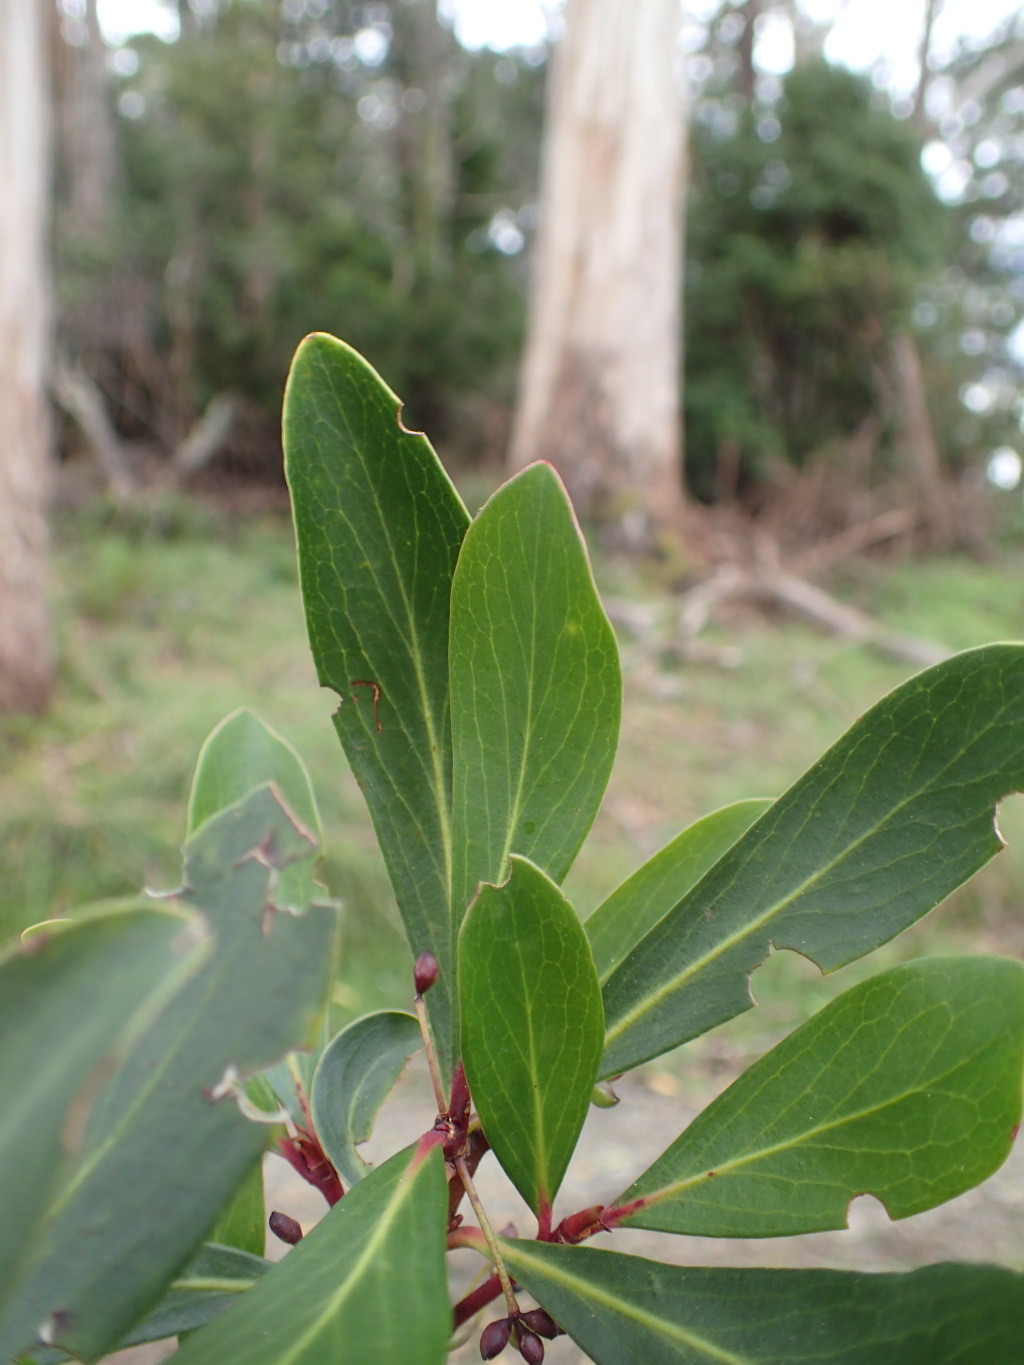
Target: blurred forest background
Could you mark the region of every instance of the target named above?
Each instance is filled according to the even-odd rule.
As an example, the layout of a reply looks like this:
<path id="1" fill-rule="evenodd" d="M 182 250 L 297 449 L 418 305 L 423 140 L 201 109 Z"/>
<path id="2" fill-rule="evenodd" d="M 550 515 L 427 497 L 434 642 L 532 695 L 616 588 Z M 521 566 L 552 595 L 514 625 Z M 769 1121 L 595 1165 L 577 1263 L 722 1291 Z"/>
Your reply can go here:
<path id="1" fill-rule="evenodd" d="M 311 765 L 328 829 L 327 883 L 346 902 L 349 964 L 336 1001 L 343 1013 L 404 998 L 396 914 L 359 795 L 327 730 L 332 700 L 318 692 L 305 645 L 281 467 L 280 402 L 290 356 L 307 331 L 330 330 L 362 350 L 405 402 L 405 424 L 426 430 L 474 508 L 502 476 L 511 442 L 539 205 L 549 66 L 563 19 L 552 5 L 549 40 L 499 51 L 460 44 L 450 11 L 427 0 L 178 0 L 165 6 L 165 33 L 103 34 L 95 0 L 47 0 L 55 167 L 52 225 L 54 492 L 53 579 L 57 672 L 53 703 L 44 719 L 6 718 L 0 727 L 0 925 L 8 931 L 84 900 L 174 880 L 188 778 L 203 735 L 233 706 L 251 704 L 296 743 Z M 571 893 L 583 912 L 687 821 L 738 796 L 778 793 L 881 692 L 945 651 L 1021 634 L 1024 610 L 1024 519 L 1020 505 L 1024 347 L 1024 25 L 1008 6 L 996 26 L 941 38 L 942 0 L 898 0 L 917 25 L 915 85 L 895 83 L 884 63 L 863 75 L 828 60 L 831 26 L 797 0 L 694 0 L 682 8 L 676 66 L 689 115 L 684 282 L 676 386 L 682 411 L 686 506 L 683 530 L 639 559 L 593 522 L 598 577 L 622 641 L 628 699 L 623 751 L 594 836 L 571 875 Z M 1020 948 L 1024 849 L 1000 858 L 908 952 L 952 944 Z M 802 1010 L 804 997 L 779 989 L 779 1010 Z M 786 62 L 764 58 L 782 33 Z M 1007 802 L 1004 832 L 1024 824 Z"/>
<path id="2" fill-rule="evenodd" d="M 56 271 L 62 454 L 92 452 L 112 483 L 209 465 L 209 481 L 280 484 L 279 406 L 286 366 L 298 340 L 314 326 L 343 336 L 371 358 L 455 470 L 501 469 L 511 428 L 531 244 L 536 225 L 548 48 L 467 51 L 428 1 L 360 4 L 342 0 L 180 0 L 176 41 L 143 34 L 116 48 L 104 43 L 93 0 L 63 0 L 54 27 L 57 120 Z M 795 63 L 785 77 L 757 70 L 756 34 L 788 8 L 761 0 L 701 6 L 681 34 L 692 116 L 685 281 L 685 469 L 689 491 L 703 503 L 790 497 L 794 470 L 843 478 L 842 498 L 866 496 L 902 471 L 900 443 L 915 421 L 913 383 L 899 363 L 909 346 L 919 359 L 941 472 L 952 481 L 977 482 L 994 450 L 1019 443 L 1021 358 L 1012 341 L 1024 311 L 1024 70 L 1015 20 L 925 64 L 913 99 L 822 60 L 829 29 L 795 13 Z M 921 2 L 922 46 L 926 20 L 940 6 Z"/>

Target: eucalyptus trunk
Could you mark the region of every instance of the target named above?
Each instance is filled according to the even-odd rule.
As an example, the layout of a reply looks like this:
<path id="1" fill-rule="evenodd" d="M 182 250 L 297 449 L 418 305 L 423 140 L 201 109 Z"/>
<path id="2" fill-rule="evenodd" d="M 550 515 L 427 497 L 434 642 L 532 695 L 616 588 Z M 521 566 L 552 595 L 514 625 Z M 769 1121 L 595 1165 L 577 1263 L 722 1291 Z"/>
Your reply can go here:
<path id="1" fill-rule="evenodd" d="M 656 525 L 672 519 L 682 506 L 680 413 L 685 121 L 676 63 L 680 0 L 569 0 L 565 36 L 555 57 L 545 148 L 540 223 L 533 264 L 531 308 L 511 454 L 513 468 L 543 457 L 557 465 L 579 510 L 618 521 L 629 538 L 646 538 Z"/>
<path id="2" fill-rule="evenodd" d="M 0 665 L 0 709 L 34 711 L 42 709 L 50 692 L 52 664 L 46 595 L 47 545 L 46 505 L 49 468 L 49 438 L 45 390 L 48 326 L 46 248 L 49 153 L 43 5 L 21 0 L 0 0 L 0 333 Z"/>

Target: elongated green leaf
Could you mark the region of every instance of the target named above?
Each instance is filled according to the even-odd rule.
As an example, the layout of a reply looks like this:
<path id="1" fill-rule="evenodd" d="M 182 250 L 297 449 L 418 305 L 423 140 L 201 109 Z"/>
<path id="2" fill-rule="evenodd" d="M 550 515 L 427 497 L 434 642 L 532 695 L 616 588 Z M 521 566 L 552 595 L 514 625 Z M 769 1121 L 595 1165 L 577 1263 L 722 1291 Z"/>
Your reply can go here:
<path id="1" fill-rule="evenodd" d="M 157 1307 L 129 1332 L 118 1345 L 123 1348 L 161 1340 L 197 1330 L 211 1322 L 249 1290 L 261 1276 L 272 1268 L 272 1262 L 237 1249 L 213 1244 L 204 1246 L 192 1264 L 174 1281 Z M 36 1347 L 32 1354 L 33 1365 L 60 1365 L 71 1358 L 65 1352 L 46 1347 Z"/>
<path id="2" fill-rule="evenodd" d="M 311 1100 L 314 1125 L 322 1147 L 346 1186 L 355 1184 L 367 1175 L 371 1168 L 355 1149 L 370 1138 L 378 1111 L 399 1078 L 410 1056 L 423 1045 L 418 1022 L 413 1015 L 396 1011 L 382 1011 L 359 1018 L 339 1033 L 325 1049 L 314 1075 Z"/>
<path id="3" fill-rule="evenodd" d="M 336 691 L 341 700 L 333 721 L 366 798 L 413 952 L 432 951 L 441 966 L 441 979 L 428 998 L 431 1017 L 445 1059 L 452 1049 L 453 937 L 449 916 L 451 888 L 451 753 L 448 669 L 450 583 L 469 517 L 426 438 L 400 426 L 400 402 L 370 366 L 350 348 L 329 336 L 315 335 L 304 340 L 293 363 L 285 398 L 284 443 L 298 545 L 300 576 L 311 646 L 320 684 Z"/>
<path id="4" fill-rule="evenodd" d="M 208 1324 L 230 1307 L 272 1268 L 272 1263 L 258 1256 L 233 1247 L 207 1243 L 183 1273 L 173 1281 L 165 1296 L 153 1310 L 122 1339 L 121 1347 L 128 1347 L 194 1331 Z"/>
<path id="5" fill-rule="evenodd" d="M 542 1221 L 547 1218 L 586 1117 L 602 1046 L 603 1020 L 599 987 L 588 942 L 576 914 L 554 883 L 529 861 L 513 855 L 509 879 L 503 886 L 482 886 L 464 922 L 459 945 L 459 976 L 463 1029 L 463 1056 L 470 1087 L 487 1139 L 509 1177 Z"/>
<path id="6" fill-rule="evenodd" d="M 262 1257 L 265 1249 L 266 1223 L 262 1158 L 262 1152 L 243 1178 L 230 1201 L 220 1215 L 210 1235 L 210 1241 L 226 1247 L 235 1248 L 252 1255 Z"/>
<path id="7" fill-rule="evenodd" d="M 629 954 L 604 984 L 607 1036 L 601 1075 L 612 1075 L 671 1048 L 751 1007 L 748 975 L 766 957 L 769 947 L 796 949 L 829 972 L 867 953 L 914 923 L 1002 847 L 992 819 L 997 801 L 1024 786 L 1024 645 L 993 645 L 961 654 L 911 679 L 872 708 L 738 841 Z"/>
<path id="8" fill-rule="evenodd" d="M 865 1191 L 879 1198 L 896 1220 L 944 1202 L 985 1179 L 1007 1158 L 1020 1117 L 1024 1062 L 1024 966 L 1008 959 L 957 957 L 915 961 L 872 978 L 844 993 L 755 1064 L 712 1103 L 617 1203 L 645 1202 L 625 1223 L 666 1231 L 741 1237 L 774 1236 L 844 1227 L 850 1199 Z"/>
<path id="9" fill-rule="evenodd" d="M 205 821 L 247 796 L 250 792 L 270 781 L 276 784 L 290 809 L 318 840 L 321 836 L 320 818 L 308 773 L 296 750 L 249 709 L 239 709 L 215 727 L 200 751 L 188 806 L 187 832 L 190 837 Z M 274 893 L 276 905 L 301 912 L 315 896 L 312 859 L 301 859 L 282 870 Z"/>
<path id="10" fill-rule="evenodd" d="M 0 1305 L 8 1298 L 15 1284 L 16 1268 L 25 1258 L 55 1182 L 67 1141 L 64 1131 L 73 1105 L 80 1109 L 70 1127 L 79 1134 L 102 1074 L 131 1039 L 200 966 L 210 943 L 201 941 L 199 921 L 176 909 L 151 905 L 105 908 L 49 930 L 42 926 L 25 945 L 14 945 L 0 960 Z"/>
<path id="11" fill-rule="evenodd" d="M 511 1271 L 598 1365 L 995 1365 L 1021 1361 L 1024 1350 L 1024 1276 L 994 1266 L 947 1264 L 931 1266 L 906 1274 L 864 1274 L 825 1270 L 757 1270 L 670 1266 L 609 1251 L 514 1241 L 502 1244 Z"/>
<path id="12" fill-rule="evenodd" d="M 38 1255 L 0 1330 L 0 1359 L 29 1346 L 40 1324 L 49 1320 L 53 1343 L 89 1359 L 112 1347 L 157 1298 L 190 1257 L 264 1144 L 265 1129 L 245 1119 L 227 1089 L 233 1075 L 245 1076 L 308 1040 L 332 980 L 335 910 L 314 905 L 302 917 L 275 909 L 268 898 L 274 872 L 296 858 L 317 855 L 311 836 L 283 807 L 274 787 L 266 786 L 204 824 L 186 846 L 184 908 L 202 911 L 215 938 L 214 952 L 194 980 L 185 986 L 142 1037 L 94 1106 L 81 1159 L 49 1212 Z"/>
<path id="13" fill-rule="evenodd" d="M 440 1365 L 445 1358 L 451 1325 L 444 1261 L 447 1190 L 440 1151 L 434 1150 L 421 1159 L 408 1150 L 392 1158 L 349 1192 L 302 1242 L 234 1307 L 186 1343 L 175 1358 L 176 1365 L 224 1365 L 228 1362 L 263 1365 Z"/>
<path id="14" fill-rule="evenodd" d="M 592 947 L 600 981 L 605 981 L 621 960 L 682 898 L 772 803 L 766 799 L 749 799 L 734 803 L 701 818 L 684 830 L 629 877 L 603 902 L 584 923 Z"/>
<path id="15" fill-rule="evenodd" d="M 510 852 L 528 857 L 557 882 L 562 881 L 595 817 L 609 777 L 617 743 L 621 705 L 621 682 L 616 641 L 598 598 L 584 544 L 564 489 L 551 465 L 535 463 L 498 490 L 475 519 L 462 548 L 453 583 L 450 657 L 454 754 L 454 915 L 458 923 L 481 882 L 500 883 L 507 875 Z"/>

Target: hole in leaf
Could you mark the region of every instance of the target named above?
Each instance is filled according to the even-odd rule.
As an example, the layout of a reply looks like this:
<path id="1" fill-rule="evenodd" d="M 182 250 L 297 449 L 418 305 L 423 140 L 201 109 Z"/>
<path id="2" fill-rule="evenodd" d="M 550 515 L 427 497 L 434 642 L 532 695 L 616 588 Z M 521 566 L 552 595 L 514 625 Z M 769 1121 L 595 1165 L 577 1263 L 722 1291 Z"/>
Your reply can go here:
<path id="1" fill-rule="evenodd" d="M 793 950 L 773 948 L 766 959 L 751 975 L 751 993 L 758 1007 L 759 1027 L 772 1032 L 787 1031 L 801 1023 L 836 994 L 835 985 L 824 978 L 819 968 L 808 958 Z"/>
<path id="2" fill-rule="evenodd" d="M 854 1235 L 860 1237 L 868 1236 L 888 1227 L 891 1221 L 883 1203 L 870 1193 L 863 1193 L 851 1200 L 847 1212 L 847 1226 Z"/>
<path id="3" fill-rule="evenodd" d="M 998 803 L 995 812 L 994 825 L 996 833 L 1007 847 L 1020 846 L 1024 841 L 1024 793 L 1011 793 Z"/>
<path id="4" fill-rule="evenodd" d="M 942 914 L 942 925 L 951 935 L 965 938 L 968 951 L 1019 953 L 1023 944 L 1019 907 L 1024 899 L 1024 794 L 1012 793 L 996 806 L 994 826 L 1005 847 L 960 889 L 956 891 Z M 954 940 L 953 949 L 959 949 L 960 944 Z"/>

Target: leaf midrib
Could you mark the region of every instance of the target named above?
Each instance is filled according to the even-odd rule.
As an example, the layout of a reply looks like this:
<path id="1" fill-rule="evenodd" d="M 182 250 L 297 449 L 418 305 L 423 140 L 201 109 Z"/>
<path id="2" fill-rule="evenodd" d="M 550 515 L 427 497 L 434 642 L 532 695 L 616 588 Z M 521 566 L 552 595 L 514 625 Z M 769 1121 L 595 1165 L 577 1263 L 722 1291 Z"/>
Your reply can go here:
<path id="1" fill-rule="evenodd" d="M 872 838 L 887 824 L 930 789 L 937 789 L 940 780 L 980 739 L 984 731 L 973 737 L 970 745 L 960 749 L 935 779 L 921 786 L 887 811 L 883 818 L 866 830 L 828 863 L 820 868 L 786 896 L 776 902 L 740 930 L 735 931 L 656 990 L 650 992 L 606 1031 L 605 1050 L 627 1030 L 704 968 L 779 915 L 850 856 L 866 841 Z M 687 896 L 693 895 L 702 883 L 698 883 Z M 994 721 L 985 730 L 993 729 Z M 619 966 L 625 966 L 628 956 Z M 705 875 L 711 876 L 713 868 Z"/>
<path id="2" fill-rule="evenodd" d="M 403 577 L 396 570 L 394 577 L 399 593 L 409 633 L 407 646 L 414 669 L 422 714 L 429 744 L 435 801 L 438 813 L 441 837 L 445 904 L 450 903 L 453 873 L 452 860 L 453 852 L 450 802 L 444 778 L 438 734 L 423 667 L 421 647 L 411 604 Z M 328 389 L 334 397 L 340 423 L 348 433 L 351 449 L 356 450 L 389 552 L 392 565 L 398 564 L 390 526 L 380 501 L 377 488 L 369 477 L 369 467 L 361 441 L 357 440 L 341 398 L 330 379 L 326 365 L 321 366 Z M 449 960 L 454 961 L 455 943 L 455 929 L 450 925 L 449 940 Z M 358 543 L 358 532 L 349 518 L 344 517 Z M 361 631 L 356 630 L 361 649 L 366 653 Z M 387 600 L 382 584 L 374 573 L 382 597 Z M 372 558 L 367 555 L 367 562 L 372 565 Z"/>
<path id="3" fill-rule="evenodd" d="M 709 1360 L 722 1365 L 757 1365 L 749 1356 L 738 1356 L 719 1347 L 675 1324 L 658 1317 L 635 1305 L 566 1271 L 561 1267 L 534 1260 L 525 1252 L 517 1251 L 507 1258 L 514 1264 L 516 1259 L 538 1268 L 542 1274 L 559 1283 L 562 1287 L 596 1303 L 654 1332 L 669 1341 L 681 1344 L 701 1353 Z"/>
<path id="4" fill-rule="evenodd" d="M 349 1298 L 368 1265 L 374 1258 L 378 1249 L 388 1236 L 401 1209 L 414 1190 L 419 1170 L 425 1169 L 425 1162 L 417 1166 L 408 1168 L 403 1174 L 385 1211 L 378 1217 L 373 1230 L 347 1276 L 304 1333 L 293 1342 L 287 1351 L 278 1358 L 277 1365 L 289 1365 L 301 1359 L 301 1354 L 324 1329 L 329 1321 L 339 1313 L 345 1302 Z"/>
<path id="5" fill-rule="evenodd" d="M 63 1208 L 68 1205 L 79 1187 L 87 1180 L 129 1128 L 140 1110 L 144 1110 L 167 1071 L 183 1050 L 196 1029 L 201 1015 L 223 980 L 229 957 L 234 961 L 234 955 L 223 952 L 214 954 L 206 965 L 207 986 L 199 996 L 178 1034 L 177 1043 L 164 1052 L 159 1063 L 150 1073 L 107 1136 L 92 1153 L 84 1158 L 48 1211 L 48 1217 L 52 1222 Z M 194 899 L 193 907 L 211 928 L 215 944 L 218 939 L 210 912 L 199 903 L 197 892 L 190 892 Z"/>
<path id="6" fill-rule="evenodd" d="M 251 1289 L 257 1282 L 256 1278 L 238 1279 L 220 1277 L 190 1277 L 171 1282 L 169 1290 L 174 1292 L 241 1293 Z"/>
<path id="7" fill-rule="evenodd" d="M 725 1162 L 715 1163 L 713 1177 L 717 1179 L 753 1162 L 772 1156 L 781 1151 L 794 1150 L 817 1138 L 834 1130 L 880 1113 L 925 1090 L 931 1091 L 969 1062 L 970 1058 L 961 1058 L 941 1072 L 924 1077 L 920 1073 L 913 1086 L 876 1104 L 843 1115 L 833 1121 L 821 1123 L 803 1133 L 797 1138 L 780 1142 Z M 708 1181 L 707 1171 L 661 1188 L 651 1195 L 643 1196 L 649 1206 Z M 896 1035 L 887 1049 L 887 1054 L 892 1052 L 900 1035 Z M 870 1076 L 870 1072 L 858 1081 L 858 1086 L 863 1085 Z M 729 1118 L 731 1122 L 742 1114 L 740 1110 Z M 876 1071 L 884 1059 L 880 1059 L 871 1070 Z"/>
<path id="8" fill-rule="evenodd" d="M 527 980 L 526 969 L 522 948 L 522 937 L 517 935 L 515 939 L 524 999 L 529 1003 L 526 1013 L 527 1038 L 530 1074 L 534 1079 L 531 1096 L 533 1109 L 534 1146 L 534 1190 L 538 1213 L 543 1200 L 550 1198 L 548 1187 L 550 1174 L 540 1090 L 540 1077 L 538 1065 L 533 1011 L 530 1005 L 534 997 Z"/>

